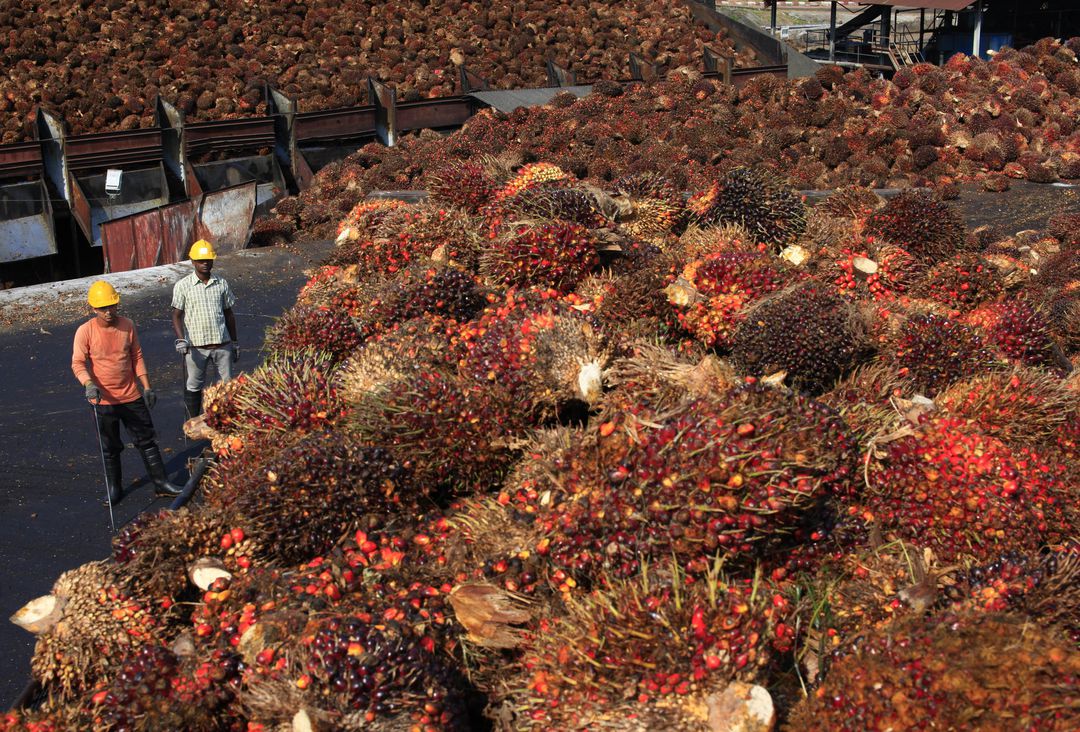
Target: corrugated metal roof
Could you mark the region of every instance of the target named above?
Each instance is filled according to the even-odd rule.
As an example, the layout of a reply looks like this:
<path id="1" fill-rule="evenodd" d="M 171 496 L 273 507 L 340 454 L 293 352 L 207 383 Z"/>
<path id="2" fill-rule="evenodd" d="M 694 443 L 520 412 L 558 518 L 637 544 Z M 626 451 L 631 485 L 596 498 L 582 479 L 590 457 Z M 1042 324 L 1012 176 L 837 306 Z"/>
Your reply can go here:
<path id="1" fill-rule="evenodd" d="M 860 4 L 867 5 L 880 5 L 901 8 L 928 9 L 947 10 L 958 11 L 974 4 L 974 0 L 859 0 Z"/>
<path id="2" fill-rule="evenodd" d="M 561 92 L 569 92 L 581 97 L 588 95 L 591 91 L 591 86 L 587 85 L 513 90 L 491 90 L 474 92 L 470 95 L 489 105 L 503 112 L 508 113 L 519 107 L 527 107 L 540 106 L 548 103 L 557 94 Z"/>

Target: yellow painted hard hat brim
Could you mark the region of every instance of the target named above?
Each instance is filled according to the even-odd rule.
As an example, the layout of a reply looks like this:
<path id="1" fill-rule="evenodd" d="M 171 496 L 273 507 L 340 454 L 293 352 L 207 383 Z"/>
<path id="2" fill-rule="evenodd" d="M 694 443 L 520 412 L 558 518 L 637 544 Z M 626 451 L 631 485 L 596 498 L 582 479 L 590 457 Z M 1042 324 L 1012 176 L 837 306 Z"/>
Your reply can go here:
<path id="1" fill-rule="evenodd" d="M 188 255 L 190 260 L 216 260 L 216 254 L 212 244 L 205 240 L 200 239 L 193 244 Z"/>
<path id="2" fill-rule="evenodd" d="M 102 308 L 117 305 L 120 299 L 118 294 L 111 284 L 102 280 L 95 282 L 90 286 L 87 299 L 90 306 L 96 308 Z"/>

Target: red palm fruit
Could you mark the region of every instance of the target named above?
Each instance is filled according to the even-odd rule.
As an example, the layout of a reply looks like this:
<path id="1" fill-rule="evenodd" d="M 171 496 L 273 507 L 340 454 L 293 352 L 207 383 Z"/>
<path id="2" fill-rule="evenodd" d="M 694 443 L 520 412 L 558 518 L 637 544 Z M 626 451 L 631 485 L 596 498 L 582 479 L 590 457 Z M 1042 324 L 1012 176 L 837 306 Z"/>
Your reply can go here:
<path id="1" fill-rule="evenodd" d="M 914 265 L 913 258 L 904 250 L 889 245 L 875 246 L 872 238 L 865 241 L 859 240 L 842 249 L 836 259 L 826 264 L 820 277 L 831 282 L 842 295 L 854 299 L 888 300 L 901 295 L 908 290 L 912 279 L 918 268 Z"/>
<path id="2" fill-rule="evenodd" d="M 841 379 L 828 391 L 818 397 L 818 401 L 836 410 L 850 428 L 861 437 L 868 439 L 879 433 L 884 428 L 893 424 L 897 416 L 893 403 L 893 399 L 905 397 L 904 380 L 897 376 L 892 365 L 872 362 L 858 367 Z"/>
<path id="3" fill-rule="evenodd" d="M 490 201 L 497 191 L 497 184 L 482 165 L 468 161 L 456 161 L 426 176 L 425 188 L 435 202 L 459 207 L 471 213 L 479 213 Z"/>
<path id="4" fill-rule="evenodd" d="M 391 324 L 385 329 L 368 339 L 344 362 L 335 374 L 335 386 L 346 404 L 356 403 L 366 393 L 386 383 L 397 380 L 409 372 L 452 367 L 459 361 L 453 339 L 459 327 L 458 322 L 439 316 L 426 313 L 419 317 Z"/>
<path id="5" fill-rule="evenodd" d="M 964 253 L 943 261 L 932 267 L 914 287 L 912 291 L 915 295 L 940 303 L 952 309 L 964 312 L 972 309 L 987 301 L 995 299 L 1004 292 L 1004 286 L 998 274 L 997 268 L 977 254 Z"/>
<path id="6" fill-rule="evenodd" d="M 1032 366 L 1056 366 L 1060 364 L 1059 357 L 1060 351 L 1051 336 L 1051 331 L 1047 320 L 1035 306 L 1027 300 L 1011 299 L 1001 302 L 991 303 L 969 313 L 964 322 L 981 329 L 986 333 L 988 342 L 992 344 L 1012 362 Z"/>
<path id="7" fill-rule="evenodd" d="M 349 311 L 363 342 L 401 322 L 424 316 L 435 316 L 458 321 L 468 320 L 478 313 L 485 303 L 484 295 L 475 277 L 459 267 L 427 261 L 414 263 L 386 280 L 370 283 L 362 289 L 363 295 Z"/>
<path id="8" fill-rule="evenodd" d="M 865 229 L 867 233 L 905 249 L 915 256 L 930 262 L 938 262 L 959 253 L 965 247 L 964 225 L 960 215 L 951 207 L 935 198 L 933 194 L 922 190 L 906 190 L 888 201 L 885 206 L 870 216 Z"/>
<path id="9" fill-rule="evenodd" d="M 294 305 L 277 319 L 267 334 L 265 347 L 272 356 L 287 357 L 290 352 L 317 349 L 323 351 L 335 362 L 345 359 L 362 341 L 361 335 L 353 321 L 350 311 L 358 302 L 355 287 L 338 293 L 331 304 L 317 306 L 309 305 Z"/>
<path id="10" fill-rule="evenodd" d="M 602 391 L 602 373 L 607 357 L 604 341 L 592 318 L 549 289 L 508 293 L 502 301 L 495 300 L 476 320 L 462 325 L 459 331 L 461 355 L 459 366 L 461 375 L 478 383 L 496 385 L 510 396 L 526 419 L 549 416 L 560 406 L 572 400 L 594 403 Z"/>
<path id="11" fill-rule="evenodd" d="M 532 286 L 549 288 L 568 293 L 597 266 L 599 259 L 597 253 L 598 243 L 583 226 L 557 221 L 545 224 L 516 226 L 492 242 L 483 252 L 480 259 L 480 271 L 485 280 L 498 287 L 521 287 Z"/>
<path id="12" fill-rule="evenodd" d="M 664 719 L 662 709 L 679 706 L 679 698 L 695 690 L 720 687 L 736 679 L 751 679 L 768 663 L 773 653 L 769 643 L 776 624 L 774 609 L 761 593 L 755 599 L 748 582 L 674 585 L 657 577 L 638 577 L 625 581 L 616 581 L 585 594 L 567 596 L 567 613 L 540 622 L 518 664 L 521 691 L 504 699 L 507 704 L 530 729 L 591 728 L 630 699 L 637 699 L 636 714 Z M 673 723 L 679 715 L 671 714 L 666 720 Z"/>
<path id="13" fill-rule="evenodd" d="M 1052 441 L 1080 409 L 1080 395 L 1067 389 L 1061 379 L 1040 369 L 1025 367 L 1017 367 L 1011 370 L 983 374 L 957 382 L 934 399 L 942 410 L 955 417 L 973 421 L 984 432 L 1009 444 L 1045 445 Z"/>
<path id="14" fill-rule="evenodd" d="M 781 270 L 768 255 L 752 252 L 728 251 L 708 255 L 685 266 L 679 279 L 667 287 L 665 291 L 682 326 L 707 347 L 725 348 L 731 346 L 732 338 L 747 309 L 763 297 L 781 288 L 796 277 Z"/>
<path id="15" fill-rule="evenodd" d="M 1027 448 L 1010 448 L 960 418 L 938 417 L 926 420 L 913 434 L 902 436 L 880 447 L 881 455 L 869 465 L 866 509 L 884 536 L 906 540 L 930 548 L 942 563 L 953 563 L 969 557 L 984 561 L 1006 551 L 1037 551 L 1043 544 L 1055 542 L 1077 529 L 1058 477 L 1062 468 Z"/>
<path id="16" fill-rule="evenodd" d="M 973 719 L 1007 719 L 1026 729 L 1066 730 L 1078 726 L 1080 718 L 1066 700 L 1080 677 L 1080 658 L 1056 630 L 1031 625 L 1029 619 L 1017 615 L 974 613 L 941 613 L 929 616 L 911 615 L 854 641 L 833 655 L 825 682 L 796 708 L 790 721 L 793 728 L 809 730 L 865 730 L 959 728 L 969 725 Z M 1007 686 L 997 682 L 1004 678 L 1011 679 Z"/>
<path id="17" fill-rule="evenodd" d="M 731 359 L 737 369 L 754 376 L 767 376 L 780 372 L 786 372 L 785 380 L 795 388 L 811 393 L 819 393 L 829 388 L 836 379 L 855 366 L 868 351 L 864 327 L 858 314 L 850 304 L 818 285 L 812 283 L 793 287 L 763 300 L 746 314 L 732 340 Z"/>
<path id="18" fill-rule="evenodd" d="M 353 428 L 363 443 L 387 448 L 404 465 L 414 471 L 419 481 L 429 480 L 436 484 L 450 484 L 459 488 L 487 486 L 501 478 L 513 457 L 509 441 L 524 426 L 521 410 L 499 383 L 479 382 L 447 371 L 433 370 L 407 374 L 364 395 L 353 407 Z"/>
<path id="19" fill-rule="evenodd" d="M 494 200 L 499 201 L 516 195 L 522 191 L 548 187 L 561 187 L 571 184 L 574 180 L 572 175 L 553 164 L 544 162 L 524 164 L 506 184 L 495 193 Z"/>
<path id="20" fill-rule="evenodd" d="M 931 397 L 962 377 L 1000 366 L 992 349 L 977 331 L 960 322 L 933 312 L 915 312 L 908 315 L 900 324 L 883 349 L 883 359 L 896 366 L 898 375 L 910 382 L 913 389 Z"/>

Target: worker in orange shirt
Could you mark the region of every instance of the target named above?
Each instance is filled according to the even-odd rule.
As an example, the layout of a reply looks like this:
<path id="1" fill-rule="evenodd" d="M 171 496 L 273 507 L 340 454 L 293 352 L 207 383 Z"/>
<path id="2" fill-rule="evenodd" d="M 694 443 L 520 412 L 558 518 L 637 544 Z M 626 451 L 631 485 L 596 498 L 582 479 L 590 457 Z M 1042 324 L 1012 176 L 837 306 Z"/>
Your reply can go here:
<path id="1" fill-rule="evenodd" d="M 92 284 L 88 293 L 88 302 L 95 316 L 80 326 L 75 334 L 71 369 L 85 391 L 85 396 L 96 412 L 106 482 L 110 504 L 122 497 L 122 478 L 120 454 L 125 447 L 120 435 L 121 422 L 138 448 L 157 495 L 176 496 L 183 490 L 169 482 L 158 446 L 150 412 L 157 399 L 151 387 L 135 327 L 131 320 L 117 314 L 119 295 L 110 283 L 100 280 Z"/>

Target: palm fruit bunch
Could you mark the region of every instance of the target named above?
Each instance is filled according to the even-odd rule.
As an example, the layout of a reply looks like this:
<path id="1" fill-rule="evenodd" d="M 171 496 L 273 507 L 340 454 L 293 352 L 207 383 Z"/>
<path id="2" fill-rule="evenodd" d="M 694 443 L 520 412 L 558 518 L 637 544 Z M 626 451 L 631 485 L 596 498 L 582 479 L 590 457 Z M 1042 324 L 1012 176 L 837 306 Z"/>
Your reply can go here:
<path id="1" fill-rule="evenodd" d="M 716 253 L 735 251 L 762 253 L 767 247 L 763 244 L 759 244 L 751 233 L 738 224 L 729 223 L 704 227 L 692 223 L 687 226 L 673 246 L 667 248 L 688 260 L 700 259 Z"/>
<path id="2" fill-rule="evenodd" d="M 514 221 L 561 221 L 591 229 L 603 228 L 611 223 L 601 208 L 596 192 L 581 188 L 529 188 L 501 201 L 498 206 L 489 208 L 485 214 L 489 219 L 494 215 L 502 221 L 491 229 L 498 234 Z"/>
<path id="3" fill-rule="evenodd" d="M 728 223 L 738 224 L 751 233 L 756 241 L 770 245 L 779 249 L 795 240 L 804 229 L 806 214 L 805 205 L 797 194 L 785 185 L 780 178 L 763 169 L 742 167 L 734 169 L 702 191 L 691 197 L 688 203 L 689 212 L 700 225 L 713 226 Z"/>
<path id="4" fill-rule="evenodd" d="M 607 360 L 604 340 L 594 320 L 554 290 L 531 289 L 523 291 L 510 291 L 500 300 L 494 300 L 477 319 L 462 325 L 458 335 L 462 354 L 458 365 L 463 378 L 478 384 L 496 385 L 507 394 L 526 419 L 549 416 L 561 406 L 575 400 L 591 404 L 597 400 L 602 389 L 602 372 Z"/>
<path id="5" fill-rule="evenodd" d="M 339 223 L 336 238 L 336 252 L 331 256 L 329 264 L 347 265 L 355 264 L 359 256 L 359 247 L 365 238 L 365 234 L 379 224 L 393 211 L 409 205 L 403 201 L 392 199 L 373 199 L 361 201 L 353 207 Z"/>
<path id="6" fill-rule="evenodd" d="M 1020 615 L 946 612 L 929 616 L 913 615 L 855 639 L 833 655 L 825 681 L 793 713 L 788 728 L 806 730 L 951 729 L 997 727 L 1024 729 L 1069 730 L 1080 726 L 1080 716 L 1071 700 L 1080 677 L 1080 657 L 1059 632 L 1033 625 Z"/>
<path id="7" fill-rule="evenodd" d="M 318 349 L 337 361 L 342 360 L 361 343 L 362 337 L 350 315 L 349 308 L 358 304 L 353 287 L 338 291 L 338 299 L 327 304 L 311 305 L 296 304 L 277 319 L 267 333 L 264 348 L 273 356 L 288 357 L 289 352 Z"/>
<path id="8" fill-rule="evenodd" d="M 686 265 L 677 280 L 667 287 L 665 291 L 681 325 L 706 347 L 729 348 L 734 334 L 749 308 L 765 296 L 782 288 L 795 277 L 782 270 L 771 257 L 763 253 L 739 251 L 727 251 L 710 254 Z"/>
<path id="9" fill-rule="evenodd" d="M 239 689 L 240 662 L 239 655 L 220 653 L 215 658 L 195 667 L 185 663 L 171 650 L 159 645 L 144 645 L 121 659 L 115 679 L 99 688 L 92 696 L 94 728 L 112 730 L 137 729 L 228 729 L 230 722 L 226 709 Z"/>
<path id="10" fill-rule="evenodd" d="M 447 369 L 434 368 L 407 373 L 397 380 L 388 381 L 361 395 L 350 411 L 350 427 L 365 444 L 386 447 L 401 464 L 414 472 L 416 480 L 460 489 L 484 487 L 499 480 L 513 457 L 511 442 L 515 434 L 525 426 L 521 406 L 512 400 L 507 390 L 499 383 L 481 383 Z"/>
<path id="11" fill-rule="evenodd" d="M 899 431 L 883 444 L 879 441 L 868 468 L 864 511 L 852 504 L 851 514 L 863 513 L 885 537 L 915 542 L 932 550 L 942 563 L 953 563 L 969 558 L 985 561 L 1009 550 L 1034 552 L 1045 544 L 1053 544 L 1075 530 L 1076 518 L 1059 477 L 1063 468 L 1026 447 L 1011 448 L 960 418 L 931 416 L 912 429 Z"/>
<path id="12" fill-rule="evenodd" d="M 950 576 L 951 582 L 943 589 L 943 601 L 953 611 L 1011 612 L 1026 615 L 1043 627 L 1056 627 L 1064 631 L 1074 643 L 1080 641 L 1080 548 L 1075 541 L 1044 554 L 1030 554 L 1008 553 L 988 563 L 968 568 Z"/>
<path id="13" fill-rule="evenodd" d="M 859 314 L 849 303 L 816 283 L 810 283 L 785 290 L 761 301 L 746 314 L 732 339 L 731 358 L 737 369 L 757 377 L 784 372 L 786 382 L 794 388 L 810 393 L 820 393 L 830 388 L 837 379 L 856 365 L 867 352 L 865 329 Z"/>
<path id="14" fill-rule="evenodd" d="M 632 410 L 662 413 L 673 408 L 686 399 L 713 396 L 726 393 L 740 382 L 730 364 L 710 354 L 695 361 L 659 345 L 638 343 L 631 352 L 614 362 L 606 372 L 606 382 L 611 389 L 605 393 L 599 418 L 603 420 L 620 411 Z"/>
<path id="15" fill-rule="evenodd" d="M 354 284 L 355 268 L 336 265 L 322 265 L 311 271 L 308 279 L 297 294 L 296 304 L 316 304 L 320 305 L 328 303 L 343 286 Z"/>
<path id="16" fill-rule="evenodd" d="M 345 404 L 352 404 L 377 387 L 402 378 L 408 373 L 431 368 L 451 369 L 457 361 L 453 338 L 459 327 L 459 323 L 441 316 L 425 313 L 417 317 L 391 324 L 387 328 L 368 339 L 336 370 L 334 385 Z"/>
<path id="17" fill-rule="evenodd" d="M 619 212 L 618 219 L 619 227 L 632 237 L 639 238 L 658 243 L 662 243 L 671 235 L 680 233 L 686 214 L 686 204 L 679 188 L 665 177 L 653 171 L 625 175 L 613 182 L 610 187 L 626 205 L 627 210 Z"/>
<path id="18" fill-rule="evenodd" d="M 308 350 L 284 351 L 274 355 L 256 369 L 233 380 L 232 385 L 210 395 L 206 407 L 206 424 L 218 432 L 248 436 L 288 433 L 301 433 L 320 429 L 339 420 L 346 411 L 333 384 L 335 365 L 333 356 L 327 352 Z"/>
<path id="19" fill-rule="evenodd" d="M 498 189 L 498 183 L 483 164 L 466 160 L 457 160 L 427 175 L 425 187 L 434 202 L 464 209 L 473 214 L 479 214 L 494 196 Z"/>
<path id="20" fill-rule="evenodd" d="M 1005 291 L 996 267 L 990 262 L 977 254 L 969 253 L 962 253 L 939 263 L 929 269 L 912 290 L 915 295 L 941 304 L 954 310 L 965 312 L 973 309 L 985 302 L 996 299 Z"/>
<path id="21" fill-rule="evenodd" d="M 480 271 L 485 280 L 498 287 L 525 287 L 530 286 L 549 287 L 565 293 L 570 291 L 595 268 L 599 261 L 597 250 L 599 244 L 584 226 L 561 221 L 533 225 L 510 225 L 509 230 L 490 243 L 481 254 Z"/>
<path id="22" fill-rule="evenodd" d="M 361 288 L 364 292 L 363 300 L 351 313 L 363 342 L 398 323 L 429 314 L 457 321 L 470 320 L 487 302 L 474 276 L 459 267 L 430 261 L 413 263 L 385 280 L 373 282 Z"/>
<path id="23" fill-rule="evenodd" d="M 635 258 L 631 271 L 617 274 L 609 269 L 584 279 L 574 293 L 593 316 L 604 325 L 613 351 L 632 349 L 635 341 L 641 339 L 654 340 L 658 337 L 666 339 L 683 338 L 685 334 L 665 293 L 666 288 L 674 282 L 678 273 L 677 258 L 668 253 L 648 251 Z"/>
<path id="24" fill-rule="evenodd" d="M 719 551 L 745 558 L 761 542 L 774 541 L 798 527 L 808 513 L 823 507 L 833 493 L 843 493 L 854 472 L 855 445 L 840 421 L 828 410 L 807 399 L 758 386 L 685 401 L 666 413 L 620 411 L 599 425 L 591 425 L 566 448 L 529 454 L 515 476 L 510 505 L 513 510 L 536 513 L 538 524 L 550 533 L 544 547 L 552 565 L 583 580 L 605 573 L 627 578 L 641 571 L 640 563 L 671 556 L 693 573 L 705 572 L 706 558 Z M 553 572 L 555 585 L 567 585 Z"/>
<path id="25" fill-rule="evenodd" d="M 965 321 L 986 333 L 988 342 L 992 344 L 1012 362 L 1024 365 L 1053 367 L 1063 365 L 1059 359 L 1060 351 L 1051 336 L 1051 330 L 1046 318 L 1032 303 L 1023 299 L 1013 298 L 1005 301 L 990 303 L 973 311 L 966 316 Z"/>
<path id="26" fill-rule="evenodd" d="M 885 206 L 872 214 L 866 221 L 864 232 L 903 248 L 917 258 L 928 263 L 936 263 L 954 256 L 965 248 L 965 229 L 963 220 L 957 211 L 925 190 L 914 189 L 903 191 L 887 202 Z"/>
<path id="27" fill-rule="evenodd" d="M 1014 367 L 1013 369 L 977 375 L 954 384 L 934 399 L 938 407 L 952 416 L 973 421 L 980 430 L 1011 445 L 1022 444 L 1036 446 L 1050 443 L 1080 410 L 1080 394 L 1069 390 L 1060 378 L 1041 369 L 1026 367 Z"/>
<path id="28" fill-rule="evenodd" d="M 1063 351 L 1068 355 L 1076 355 L 1080 350 L 1080 279 L 1048 295 L 1044 301 L 1044 308 L 1053 339 L 1060 344 Z"/>
<path id="29" fill-rule="evenodd" d="M 33 631 L 38 634 L 31 665 L 33 677 L 45 687 L 50 700 L 58 704 L 72 700 L 88 692 L 100 681 L 110 679 L 117 671 L 114 665 L 117 656 L 129 649 L 160 642 L 165 633 L 162 619 L 154 613 L 150 601 L 127 586 L 121 573 L 107 562 L 91 562 L 64 573 L 56 581 L 48 597 L 55 600 L 55 609 Z"/>
<path id="30" fill-rule="evenodd" d="M 912 280 L 920 268 L 909 253 L 898 247 L 876 243 L 872 237 L 864 237 L 853 241 L 848 241 L 835 258 L 828 262 L 819 276 L 834 285 L 838 292 L 848 298 L 859 300 L 871 299 L 877 301 L 890 300 L 908 291 Z"/>
<path id="31" fill-rule="evenodd" d="M 188 597 L 192 591 L 189 572 L 195 562 L 210 557 L 221 563 L 222 569 L 233 574 L 245 572 L 270 547 L 273 541 L 244 528 L 241 518 L 234 511 L 201 507 L 174 511 L 163 511 L 148 517 L 114 539 L 114 557 L 121 575 L 131 585 L 163 607 L 170 607 L 175 601 Z"/>
<path id="32" fill-rule="evenodd" d="M 369 513 L 386 515 L 397 512 L 412 513 L 428 497 L 412 484 L 408 472 L 381 447 L 362 447 L 347 435 L 330 431 L 319 431 L 303 435 L 256 465 L 244 465 L 242 470 L 230 470 L 228 465 L 220 468 L 212 479 L 223 487 L 215 492 L 211 508 L 235 513 L 250 532 L 274 537 L 274 541 L 263 546 L 259 558 L 289 563 L 305 560 L 328 549 L 336 543 L 354 523 Z M 232 461 L 231 465 L 248 462 L 241 459 Z"/>
<path id="33" fill-rule="evenodd" d="M 893 423 L 897 415 L 892 400 L 905 397 L 904 383 L 891 366 L 877 361 L 872 361 L 856 368 L 834 384 L 830 390 L 820 395 L 817 400 L 835 410 L 853 432 L 865 441 Z"/>
<path id="34" fill-rule="evenodd" d="M 528 163 L 520 167 L 508 181 L 495 192 L 494 202 L 501 202 L 528 190 L 564 187 L 573 183 L 574 176 L 564 171 L 555 164 L 544 162 Z"/>
<path id="35" fill-rule="evenodd" d="M 785 625 L 775 619 L 779 612 L 762 593 L 755 595 L 749 581 L 725 581 L 718 576 L 705 581 L 689 583 L 677 573 L 671 577 L 659 572 L 611 582 L 603 587 L 567 598 L 565 612 L 539 621 L 516 665 L 519 670 L 505 685 L 512 688 L 501 701 L 502 711 L 513 714 L 515 729 L 637 729 L 632 720 L 640 716 L 666 723 L 665 729 L 706 729 L 705 720 L 683 703 L 687 697 L 696 697 L 726 686 L 732 679 L 754 679 L 774 656 L 773 641 L 787 642 Z M 623 714 L 625 702 L 630 702 L 630 720 Z"/>
<path id="36" fill-rule="evenodd" d="M 954 382 L 966 376 L 995 368 L 1000 364 L 992 348 L 978 331 L 954 319 L 929 310 L 910 312 L 891 335 L 883 351 L 883 358 L 896 367 L 898 375 L 910 383 L 912 388 L 930 397 L 945 389 Z"/>
<path id="37" fill-rule="evenodd" d="M 381 623 L 366 614 L 358 615 L 335 615 L 319 620 L 301 637 L 288 669 L 289 680 L 270 679 L 253 685 L 248 703 L 250 721 L 270 729 L 293 721 L 302 712 L 314 729 L 321 723 L 340 729 L 377 729 L 468 730 L 472 723 L 464 702 L 466 682 L 444 659 L 423 646 L 406 627 Z"/>
<path id="38" fill-rule="evenodd" d="M 68 705 L 47 709 L 13 709 L 0 715 L 0 732 L 64 732 L 75 729 L 86 729 L 90 723 L 83 711 L 76 707 Z"/>
<path id="39" fill-rule="evenodd" d="M 850 219 L 859 223 L 863 222 L 887 202 L 870 188 L 854 185 L 848 185 L 836 189 L 815 207 L 835 218 Z"/>

